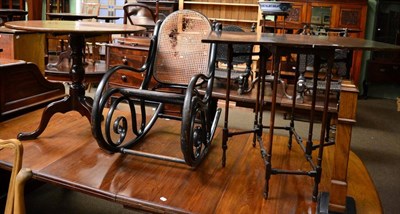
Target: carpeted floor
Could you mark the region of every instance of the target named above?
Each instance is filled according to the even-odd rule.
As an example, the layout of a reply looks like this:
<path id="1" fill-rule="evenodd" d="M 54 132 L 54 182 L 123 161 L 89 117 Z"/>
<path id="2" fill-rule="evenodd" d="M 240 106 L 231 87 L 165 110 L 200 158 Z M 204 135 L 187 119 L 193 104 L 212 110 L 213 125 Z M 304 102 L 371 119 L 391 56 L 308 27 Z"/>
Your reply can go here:
<path id="1" fill-rule="evenodd" d="M 353 151 L 363 160 L 375 184 L 380 196 L 385 214 L 397 213 L 400 209 L 400 204 L 398 200 L 400 197 L 400 186 L 398 181 L 400 178 L 400 171 L 397 165 L 400 161 L 400 130 L 399 132 L 400 113 L 397 109 L 395 100 L 379 99 L 358 100 L 357 123 L 353 129 L 352 142 L 351 146 Z M 137 213 L 137 212 L 125 209 L 120 205 L 107 201 L 56 187 L 49 185 L 45 185 L 29 194 L 26 198 L 28 213 L 37 213 L 33 210 L 41 210 L 38 213 L 127 213 Z M 231 110 L 230 115 L 230 127 L 242 127 L 251 125 L 253 119 L 251 110 L 247 109 L 236 108 Z M 300 122 L 296 123 L 297 130 L 306 130 L 307 124 Z M 277 123 L 287 124 L 281 115 L 277 115 Z M 268 113 L 266 113 L 265 120 L 268 121 Z M 318 130 L 319 126 L 315 126 L 315 130 Z M 278 130 L 276 133 L 280 134 Z"/>
<path id="2" fill-rule="evenodd" d="M 400 205 L 399 201 L 400 195 L 400 168 L 398 164 L 400 160 L 400 112 L 397 111 L 397 105 L 395 100 L 381 99 L 371 99 L 358 101 L 357 122 L 353 129 L 352 142 L 351 147 L 353 152 L 359 156 L 366 166 L 374 182 L 379 193 L 385 214 L 399 213 L 400 209 Z"/>

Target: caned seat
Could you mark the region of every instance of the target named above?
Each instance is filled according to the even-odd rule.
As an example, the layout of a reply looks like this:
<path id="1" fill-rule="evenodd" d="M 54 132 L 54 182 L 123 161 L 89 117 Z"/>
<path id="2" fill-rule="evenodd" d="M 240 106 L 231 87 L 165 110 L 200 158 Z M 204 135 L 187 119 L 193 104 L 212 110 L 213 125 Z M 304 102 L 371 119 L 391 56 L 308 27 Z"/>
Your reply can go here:
<path id="1" fill-rule="evenodd" d="M 169 15 L 162 21 L 158 21 L 155 27 L 153 36 L 151 40 L 149 55 L 145 64 L 140 68 L 134 68 L 122 65 L 110 69 L 102 79 L 96 92 L 92 115 L 92 132 L 101 148 L 110 152 L 118 152 L 143 156 L 182 163 L 195 167 L 201 162 L 208 152 L 217 124 L 221 110 L 217 109 L 216 102 L 211 96 L 213 85 L 215 65 L 216 45 L 203 43 L 200 41 L 212 31 L 211 24 L 205 16 L 197 12 L 189 10 L 179 10 Z M 180 134 L 180 144 L 183 158 L 167 156 L 160 154 L 150 154 L 137 151 L 130 148 L 144 138 L 159 117 L 181 121 Z M 133 88 L 117 87 L 107 88 L 108 82 L 114 74 L 120 70 L 143 73 L 144 79 L 140 88 Z M 176 105 L 181 111 L 181 115 L 173 115 L 165 114 L 166 105 Z M 147 105 L 155 108 L 154 112 L 146 109 Z M 121 111 L 122 106 L 127 106 L 129 111 Z M 200 94 L 199 87 L 203 87 L 205 92 Z"/>

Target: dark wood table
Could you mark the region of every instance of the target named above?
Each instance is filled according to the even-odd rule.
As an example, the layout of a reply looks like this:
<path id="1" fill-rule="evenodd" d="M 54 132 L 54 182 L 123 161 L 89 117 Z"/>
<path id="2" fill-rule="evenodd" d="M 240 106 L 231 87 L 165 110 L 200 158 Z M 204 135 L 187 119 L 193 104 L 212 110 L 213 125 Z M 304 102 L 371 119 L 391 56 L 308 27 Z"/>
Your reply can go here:
<path id="1" fill-rule="evenodd" d="M 22 30 L 49 33 L 69 34 L 71 50 L 72 64 L 70 72 L 71 78 L 71 82 L 69 90 L 69 95 L 63 99 L 49 104 L 43 113 L 39 127 L 35 131 L 22 133 L 18 134 L 18 139 L 22 140 L 33 139 L 39 136 L 43 132 L 52 116 L 57 112 L 64 113 L 73 110 L 78 111 L 82 116 L 86 116 L 89 121 L 91 120 L 91 106 L 93 101 L 92 98 L 85 96 L 85 87 L 83 83 L 85 76 L 85 70 L 83 64 L 83 50 L 85 46 L 85 37 L 106 34 L 118 34 L 138 32 L 146 30 L 143 27 L 119 24 L 75 21 L 58 21 L 54 20 L 46 21 L 22 21 L 6 22 L 6 27 Z"/>
<path id="2" fill-rule="evenodd" d="M 271 200 L 264 200 L 260 190 L 265 178 L 263 171 L 264 166 L 259 157 L 259 150 L 251 146 L 252 135 L 243 135 L 231 139 L 232 146 L 228 155 L 229 161 L 225 168 L 221 168 L 221 152 L 219 143 L 222 137 L 221 129 L 217 128 L 208 156 L 195 170 L 182 164 L 117 153 L 109 154 L 100 149 L 92 135 L 90 124 L 76 112 L 71 111 L 64 115 L 56 114 L 40 138 L 23 142 L 24 151 L 22 167 L 32 169 L 34 179 L 118 203 L 125 206 L 150 213 L 255 213 L 316 213 L 316 204 L 311 202 L 310 179 L 297 176 L 277 176 L 271 179 Z M 357 201 L 357 212 L 380 214 L 382 210 L 378 194 L 372 180 L 362 162 L 355 154 L 351 152 L 349 166 L 349 192 Z M 158 120 L 142 143 L 135 146 L 135 150 L 182 156 L 179 145 L 180 126 L 178 121 Z M 21 129 L 33 129 L 36 125 L 35 118 L 40 117 L 41 109 L 1 123 L 0 124 L 0 139 L 14 138 Z M 274 152 L 274 159 L 277 166 L 290 166 L 296 169 L 304 167 L 305 163 L 302 153 L 298 147 L 293 148 L 290 159 L 286 158 L 287 148 L 285 144 L 287 137 L 275 136 L 273 141 L 277 143 Z M 324 161 L 324 170 L 321 183 L 321 190 L 329 189 L 330 176 L 333 162 L 333 147 L 328 147 Z M 0 153 L 0 169 L 10 170 L 13 163 L 13 151 L 3 149 Z M 33 213 L 42 211 L 40 210 L 29 210 Z M 1 184 L 8 184 L 2 180 Z"/>
<path id="3" fill-rule="evenodd" d="M 13 17 L 15 16 L 19 16 L 21 17 L 27 15 L 28 13 L 27 11 L 19 9 L 6 9 L 0 8 L 0 17 L 2 16 L 6 16 L 7 18 L 6 22 L 11 21 L 13 21 Z"/>
<path id="4" fill-rule="evenodd" d="M 259 54 L 260 60 L 260 80 L 261 84 L 257 88 L 257 96 L 255 108 L 255 116 L 254 129 L 248 131 L 254 132 L 259 143 L 263 160 L 264 160 L 266 169 L 266 181 L 264 192 L 266 198 L 268 197 L 269 187 L 268 183 L 272 174 L 289 174 L 306 175 L 315 177 L 314 182 L 313 199 L 317 201 L 318 186 L 321 175 L 322 157 L 325 140 L 325 134 L 328 117 L 330 82 L 331 74 L 334 58 L 335 49 L 364 50 L 400 51 L 400 46 L 356 38 L 346 37 L 326 37 L 291 34 L 251 33 L 237 32 L 213 32 L 202 40 L 207 43 L 228 44 L 228 59 L 231 63 L 234 54 L 232 44 L 251 44 L 260 46 L 260 50 Z M 266 63 L 271 51 L 273 55 L 273 79 L 278 80 L 280 63 L 280 58 L 292 53 L 301 54 L 313 54 L 316 60 L 320 61 L 322 56 L 328 60 L 328 66 L 326 77 L 325 95 L 318 152 L 317 163 L 312 163 L 312 158 L 308 158 L 311 154 L 307 151 L 306 156 L 309 161 L 315 170 L 309 172 L 305 171 L 290 171 L 273 168 L 271 164 L 273 140 L 274 135 L 277 88 L 278 81 L 273 82 L 271 104 L 271 110 L 269 126 L 264 126 L 262 118 L 264 106 L 264 100 Z M 335 148 L 339 151 L 335 160 L 334 166 L 334 173 L 331 179 L 331 199 L 328 194 L 324 194 L 320 201 L 320 207 L 322 211 L 326 211 L 332 208 L 336 212 L 343 212 L 347 205 L 352 206 L 356 205 L 346 204 L 347 177 L 347 169 L 348 159 L 350 152 L 351 130 L 351 125 L 355 123 L 356 103 L 352 103 L 347 109 L 339 110 L 338 126 L 336 134 L 336 143 Z M 228 126 L 230 91 L 230 84 L 227 84 L 226 95 L 226 102 L 224 128 L 224 136 L 222 144 L 223 152 L 223 164 L 224 164 L 228 137 L 230 137 L 248 132 L 230 132 Z M 307 142 L 313 142 L 312 134 L 315 110 L 315 95 L 313 95 L 313 100 L 311 106 L 309 134 Z M 262 136 L 262 130 L 268 127 L 269 133 L 266 147 L 264 146 Z M 289 129 L 290 139 L 294 131 L 294 124 L 291 124 Z M 293 96 L 292 109 L 296 107 L 296 96 Z M 319 63 L 315 63 L 315 70 L 319 71 Z M 230 83 L 230 73 L 228 69 L 227 82 Z M 318 72 L 314 72 L 314 83 L 317 78 Z M 356 88 L 351 89 L 351 86 L 349 90 L 358 93 Z M 315 92 L 317 87 L 315 83 L 313 90 Z M 352 95 L 351 101 L 356 102 Z M 232 67 L 228 61 L 228 68 Z M 298 64 L 297 73 L 300 66 Z"/>

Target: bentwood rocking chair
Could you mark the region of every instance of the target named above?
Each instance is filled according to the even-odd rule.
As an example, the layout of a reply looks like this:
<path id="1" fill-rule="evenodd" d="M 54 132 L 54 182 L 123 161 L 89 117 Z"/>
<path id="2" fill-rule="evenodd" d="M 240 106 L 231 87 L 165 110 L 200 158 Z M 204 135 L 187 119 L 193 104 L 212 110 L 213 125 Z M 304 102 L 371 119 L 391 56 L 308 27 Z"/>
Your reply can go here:
<path id="1" fill-rule="evenodd" d="M 96 92 L 92 113 L 92 132 L 101 148 L 112 153 L 118 152 L 143 156 L 187 164 L 192 167 L 196 167 L 207 154 L 216 128 L 221 111 L 217 106 L 211 95 L 213 87 L 216 52 L 215 44 L 202 43 L 201 39 L 209 34 L 212 30 L 211 24 L 205 16 L 197 12 L 189 10 L 179 10 L 169 15 L 162 21 L 157 22 L 151 42 L 147 62 L 140 68 L 134 68 L 122 65 L 111 68 L 102 79 Z M 181 121 L 181 129 L 180 144 L 184 159 L 156 154 L 143 153 L 129 148 L 145 137 L 159 117 L 164 117 Z M 140 88 L 113 87 L 107 89 L 107 83 L 114 74 L 122 68 L 126 71 L 143 73 L 145 77 Z M 164 113 L 164 107 L 169 104 L 178 105 L 183 113 L 179 116 L 169 116 Z M 119 109 L 118 105 L 126 103 L 130 110 L 130 116 L 117 116 Z M 145 109 L 149 103 L 156 107 L 153 114 Z M 154 79 L 156 83 L 154 87 L 149 88 L 154 83 Z M 149 121 L 145 116 L 150 116 Z"/>

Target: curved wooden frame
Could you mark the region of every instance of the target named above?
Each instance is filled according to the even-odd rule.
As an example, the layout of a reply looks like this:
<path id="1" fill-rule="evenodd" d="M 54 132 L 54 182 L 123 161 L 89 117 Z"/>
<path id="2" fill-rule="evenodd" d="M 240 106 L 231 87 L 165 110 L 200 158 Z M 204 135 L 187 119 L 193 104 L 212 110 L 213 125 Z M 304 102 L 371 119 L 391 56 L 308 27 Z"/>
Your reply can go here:
<path id="1" fill-rule="evenodd" d="M 15 139 L 11 139 L 7 140 L 0 140 L 0 151 L 4 148 L 14 149 L 14 165 L 11 171 L 11 175 L 9 185 L 5 210 L 4 214 L 9 214 L 16 213 L 20 214 L 25 213 L 24 196 L 24 186 L 27 180 L 32 177 L 32 171 L 29 169 L 21 169 L 22 165 L 23 153 L 23 148 L 22 144 L 19 140 Z"/>

